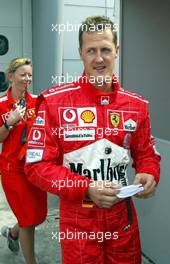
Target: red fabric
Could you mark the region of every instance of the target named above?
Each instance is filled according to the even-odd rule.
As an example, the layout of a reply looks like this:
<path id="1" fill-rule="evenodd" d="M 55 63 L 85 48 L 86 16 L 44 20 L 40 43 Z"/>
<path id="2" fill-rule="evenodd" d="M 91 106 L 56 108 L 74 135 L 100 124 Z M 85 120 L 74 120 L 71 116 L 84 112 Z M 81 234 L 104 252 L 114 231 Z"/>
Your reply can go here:
<path id="1" fill-rule="evenodd" d="M 4 141 L 2 147 L 1 164 L 1 168 L 7 170 L 14 168 L 17 170 L 25 171 L 23 169 L 24 164 L 24 160 L 22 161 L 19 160 L 19 156 L 20 152 L 23 147 L 23 143 L 21 141 L 22 134 L 25 126 L 27 126 L 27 134 L 29 128 L 30 130 L 30 126 L 26 124 L 31 120 L 35 113 L 35 107 L 36 97 L 27 92 L 26 95 L 27 109 L 28 119 L 26 123 L 23 119 L 17 124 L 16 124 L 13 130 L 11 130 L 8 136 Z M 9 89 L 7 93 L 8 94 L 1 97 L 0 98 L 0 126 L 2 126 L 5 120 L 6 121 L 7 120 L 9 113 L 11 109 L 15 109 L 15 102 L 11 95 L 11 90 Z"/>
<path id="2" fill-rule="evenodd" d="M 84 177 L 80 177 L 77 173 L 70 172 L 70 169 L 62 166 L 63 159 L 63 155 L 88 145 L 92 143 L 92 141 L 64 141 L 64 136 L 59 134 L 59 130 L 61 127 L 61 118 L 59 115 L 59 108 L 62 107 L 68 108 L 77 107 L 88 107 L 92 106 L 97 108 L 98 121 L 97 128 L 107 128 L 109 121 L 107 118 L 107 114 L 110 109 L 117 110 L 120 114 L 124 111 L 131 111 L 133 118 L 133 112 L 137 113 L 137 130 L 129 133 L 123 129 L 122 120 L 120 122 L 120 130 L 117 136 L 113 132 L 109 137 L 106 133 L 103 137 L 113 142 L 119 146 L 124 144 L 126 134 L 130 134 L 130 146 L 129 146 L 133 160 L 133 165 L 135 168 L 137 173 L 144 172 L 152 174 L 155 178 L 155 180 L 158 184 L 160 171 L 159 164 L 160 157 L 156 154 L 151 141 L 150 132 L 150 123 L 148 111 L 148 102 L 138 95 L 130 92 L 125 91 L 119 87 L 117 80 L 113 79 L 114 91 L 110 93 L 102 93 L 96 89 L 91 83 L 84 83 L 81 78 L 78 83 L 74 83 L 51 88 L 39 96 L 36 111 L 43 111 L 45 114 L 45 126 L 40 126 L 34 125 L 32 131 L 40 128 L 41 134 L 42 136 L 38 145 L 30 144 L 27 149 L 41 149 L 43 152 L 43 157 L 40 163 L 37 162 L 26 166 L 26 169 L 28 176 L 32 182 L 44 190 L 60 195 L 64 199 L 78 200 L 84 198 L 90 180 Z M 63 188 L 60 191 L 57 184 L 52 184 L 52 182 L 72 179 L 75 184 L 77 181 L 84 181 L 83 186 L 76 187 L 74 183 L 74 188 Z M 101 106 L 101 97 L 103 96 L 109 97 L 109 105 L 105 105 Z M 30 133 L 30 137 L 28 141 L 32 141 L 32 133 Z M 97 141 L 98 137 L 95 137 L 95 141 Z M 61 134 L 63 133 L 63 127 L 61 131 Z"/>
<path id="3" fill-rule="evenodd" d="M 118 264 L 141 264 L 141 255 L 139 233 L 135 209 L 132 203 L 133 222 L 129 229 L 125 230 L 128 225 L 127 208 L 125 202 L 121 202 L 109 210 L 103 209 L 91 209 L 89 210 L 85 209 L 83 215 L 80 216 L 82 208 L 77 207 L 77 213 L 74 213 L 74 218 L 70 218 L 70 213 L 63 208 L 61 209 L 60 228 L 60 235 L 62 250 L 62 263 L 67 264 L 72 263 L 77 264 L 81 263 L 90 264 L 111 264 L 109 263 Z"/>
<path id="4" fill-rule="evenodd" d="M 12 210 L 18 221 L 18 223 L 20 227 L 24 227 L 33 225 L 37 225 L 41 223 L 45 220 L 47 212 L 47 200 L 46 193 L 42 191 L 38 188 L 34 186 L 29 182 L 25 176 L 25 174 L 21 172 L 11 171 L 3 171 L 1 178 L 3 188 L 9 204 Z"/>
<path id="5" fill-rule="evenodd" d="M 67 228 L 72 231 L 74 230 L 87 231 L 118 231 L 120 236 L 117 241 L 106 241 L 101 244 L 95 241 L 88 240 L 84 241 L 62 241 L 63 257 L 63 263 L 80 263 L 80 258 L 85 264 L 99 263 L 140 264 L 140 247 L 136 217 L 133 208 L 133 226 L 125 232 L 122 230 L 122 226 L 127 225 L 127 216 L 126 203 L 124 202 L 118 204 L 109 210 L 102 209 L 94 207 L 90 209 L 82 208 L 82 201 L 86 196 L 86 191 L 90 181 L 102 179 L 114 180 L 119 182 L 126 181 L 125 177 L 126 163 L 118 162 L 125 156 L 119 157 L 117 150 L 124 154 L 128 148 L 133 158 L 133 165 L 136 171 L 149 173 L 154 175 L 156 182 L 159 180 L 159 164 L 160 158 L 155 151 L 150 136 L 150 122 L 148 112 L 148 102 L 143 98 L 136 94 L 125 91 L 121 88 L 113 75 L 113 83 L 114 91 L 109 93 L 102 92 L 95 88 L 92 84 L 83 81 L 83 76 L 77 83 L 73 83 L 51 88 L 38 97 L 36 112 L 37 119 L 30 132 L 28 140 L 27 162 L 25 169 L 28 179 L 34 184 L 44 190 L 59 195 L 61 199 L 60 209 L 61 221 L 61 232 L 65 233 Z M 68 134 L 68 127 L 78 129 L 78 137 Z M 103 129 L 104 133 L 100 139 L 98 129 Z M 79 130 L 86 128 L 87 133 L 81 134 Z M 110 127 L 111 135 L 105 130 Z M 69 179 L 73 184 L 68 186 Z M 62 182 L 62 187 L 58 185 Z"/>
<path id="6" fill-rule="evenodd" d="M 27 135 L 30 128 L 30 125 L 35 114 L 35 107 L 36 97 L 27 92 L 26 95 L 26 101 L 27 113 L 28 117 L 27 121 L 21 120 L 9 133 L 8 137 L 4 141 L 2 145 L 2 150 L 0 162 L 1 162 L 2 184 L 5 194 L 10 206 L 18 221 L 20 227 L 35 225 L 42 223 L 45 219 L 47 212 L 47 194 L 31 184 L 27 179 L 24 172 L 24 165 L 25 161 L 24 156 L 24 149 L 26 145 L 22 143 L 21 138 L 25 126 Z M 11 95 L 10 88 L 5 96 L 0 97 L 0 126 L 2 126 L 5 120 L 7 120 L 10 111 L 15 108 L 15 103 Z M 21 153 L 23 158 L 21 161 Z"/>

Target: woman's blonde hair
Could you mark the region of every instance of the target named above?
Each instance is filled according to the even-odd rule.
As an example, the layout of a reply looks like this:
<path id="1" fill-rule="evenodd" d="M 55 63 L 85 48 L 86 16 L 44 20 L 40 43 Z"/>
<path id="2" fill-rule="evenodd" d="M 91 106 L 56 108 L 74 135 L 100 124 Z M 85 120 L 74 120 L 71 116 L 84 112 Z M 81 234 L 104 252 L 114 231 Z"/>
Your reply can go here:
<path id="1" fill-rule="evenodd" d="M 29 65 L 33 66 L 32 65 L 31 59 L 27 58 L 14 58 L 14 60 L 13 58 L 9 64 L 8 69 L 7 67 L 5 74 L 6 74 L 6 78 L 7 80 L 10 73 L 14 73 L 17 69 L 18 68 L 24 65 Z"/>

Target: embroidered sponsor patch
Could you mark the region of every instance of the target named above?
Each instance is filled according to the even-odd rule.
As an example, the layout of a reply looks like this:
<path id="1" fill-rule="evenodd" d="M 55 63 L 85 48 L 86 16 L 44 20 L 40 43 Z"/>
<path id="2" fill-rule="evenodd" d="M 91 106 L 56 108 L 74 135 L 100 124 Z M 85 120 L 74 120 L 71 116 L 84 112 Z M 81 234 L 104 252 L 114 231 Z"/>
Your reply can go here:
<path id="1" fill-rule="evenodd" d="M 60 118 L 62 118 L 64 122 L 71 124 L 74 124 L 72 125 L 76 124 L 77 120 L 76 122 L 77 116 L 77 114 L 75 109 L 65 109 L 63 112 L 62 117 Z"/>
<path id="2" fill-rule="evenodd" d="M 120 114 L 118 113 L 111 113 L 110 116 L 110 121 L 113 126 L 113 127 L 117 128 L 119 124 L 120 120 Z"/>
<path id="3" fill-rule="evenodd" d="M 89 107 L 85 108 L 77 108 L 78 118 L 78 123 L 79 121 L 78 126 L 81 127 L 88 127 L 92 126 L 93 127 L 97 127 L 97 117 L 96 108 L 94 107 Z"/>
<path id="4" fill-rule="evenodd" d="M 114 129 L 112 128 L 116 129 L 115 128 L 119 130 L 123 130 L 123 113 L 122 111 L 112 110 L 108 110 L 108 115 L 107 113 L 108 119 L 107 117 L 108 123 L 108 127 Z"/>
<path id="5" fill-rule="evenodd" d="M 69 107 L 65 108 L 64 107 L 60 107 L 59 109 L 59 113 L 60 127 L 97 127 L 97 117 L 96 108 L 94 107 L 76 108 Z"/>
<path id="6" fill-rule="evenodd" d="M 137 124 L 134 120 L 130 118 L 131 119 L 128 119 L 125 123 L 124 121 L 124 126 L 125 130 L 130 131 L 135 131 L 136 129 Z"/>
<path id="7" fill-rule="evenodd" d="M 44 150 L 40 149 L 29 149 L 27 150 L 26 161 L 28 163 L 32 163 L 37 162 L 42 160 Z"/>
<path id="8" fill-rule="evenodd" d="M 95 116 L 93 112 L 94 111 L 88 110 L 86 110 L 81 113 L 81 118 L 84 122 L 85 123 L 89 123 L 89 124 L 93 123 L 94 118 L 95 120 Z"/>
<path id="9" fill-rule="evenodd" d="M 125 111 L 123 113 L 123 120 L 124 130 L 129 131 L 135 131 L 137 127 L 138 112 L 137 114 L 137 112 Z"/>
<path id="10" fill-rule="evenodd" d="M 82 207 L 85 208 L 93 208 L 94 206 L 94 204 L 92 200 L 82 200 Z"/>
<path id="11" fill-rule="evenodd" d="M 64 154 L 63 164 L 71 170 L 71 172 L 77 173 L 80 175 L 85 176 L 94 181 L 108 181 L 116 183 L 120 183 L 124 186 L 128 184 L 127 171 L 127 167 L 130 161 L 129 153 L 128 150 L 121 147 L 104 138 L 102 139 L 82 147 L 76 150 Z"/>
<path id="12" fill-rule="evenodd" d="M 108 105 L 110 101 L 110 96 L 101 96 L 101 105 Z"/>
<path id="13" fill-rule="evenodd" d="M 28 118 L 32 117 L 35 113 L 35 108 L 30 108 L 32 109 L 28 109 L 27 112 Z"/>
<path id="14" fill-rule="evenodd" d="M 30 134 L 29 137 L 28 146 L 39 147 L 45 147 L 45 143 L 46 133 L 44 128 L 31 128 Z"/>
<path id="15" fill-rule="evenodd" d="M 107 117 L 108 115 L 108 127 L 113 129 L 114 128 L 118 130 L 119 131 L 135 131 L 137 127 L 138 112 L 132 111 L 126 111 L 112 110 L 108 110 Z"/>
<path id="16" fill-rule="evenodd" d="M 95 138 L 95 130 L 91 129 L 93 130 L 81 129 L 83 130 L 76 129 L 78 130 L 72 129 L 74 130 L 65 130 L 64 133 L 64 141 L 79 141 L 94 140 Z"/>
<path id="17" fill-rule="evenodd" d="M 40 126 L 45 126 L 45 111 L 38 111 L 38 113 L 35 120 L 35 125 Z"/>

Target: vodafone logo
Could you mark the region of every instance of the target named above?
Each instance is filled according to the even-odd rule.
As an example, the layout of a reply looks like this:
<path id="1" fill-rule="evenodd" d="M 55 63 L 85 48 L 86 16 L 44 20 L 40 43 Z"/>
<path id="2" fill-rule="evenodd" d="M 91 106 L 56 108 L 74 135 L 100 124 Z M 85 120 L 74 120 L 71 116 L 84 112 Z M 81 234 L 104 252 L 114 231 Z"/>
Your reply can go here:
<path id="1" fill-rule="evenodd" d="M 44 128 L 31 128 L 31 130 L 29 136 L 28 142 L 28 146 L 37 147 L 35 148 L 40 147 L 45 147 L 45 143 L 46 133 Z"/>
<path id="2" fill-rule="evenodd" d="M 41 138 L 41 134 L 40 130 L 34 130 L 33 133 L 33 140 L 39 140 Z"/>
<path id="3" fill-rule="evenodd" d="M 76 117 L 76 113 L 75 110 L 71 109 L 67 109 L 63 111 L 63 119 L 67 122 L 71 122 L 75 121 Z"/>

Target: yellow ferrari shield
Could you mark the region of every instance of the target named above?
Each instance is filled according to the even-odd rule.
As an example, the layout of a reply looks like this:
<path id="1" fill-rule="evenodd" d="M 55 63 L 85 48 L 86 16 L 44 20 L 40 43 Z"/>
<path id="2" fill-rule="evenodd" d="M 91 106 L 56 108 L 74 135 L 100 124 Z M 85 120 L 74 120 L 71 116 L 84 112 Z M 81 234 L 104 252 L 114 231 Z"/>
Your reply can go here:
<path id="1" fill-rule="evenodd" d="M 110 115 L 110 119 L 111 123 L 114 127 L 118 127 L 120 121 L 120 117 L 119 114 L 115 113 L 111 113 Z"/>

